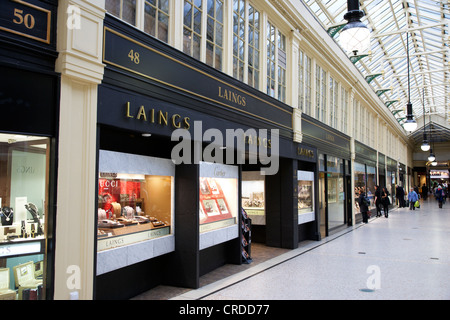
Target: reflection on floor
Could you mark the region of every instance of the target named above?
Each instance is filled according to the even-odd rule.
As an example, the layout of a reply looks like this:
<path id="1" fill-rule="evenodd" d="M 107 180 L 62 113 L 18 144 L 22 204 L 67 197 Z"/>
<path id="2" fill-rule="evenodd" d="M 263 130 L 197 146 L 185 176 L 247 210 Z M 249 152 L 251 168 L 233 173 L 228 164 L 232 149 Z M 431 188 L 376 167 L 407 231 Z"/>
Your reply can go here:
<path id="1" fill-rule="evenodd" d="M 200 287 L 210 284 L 245 270 L 258 264 L 264 262 L 291 250 L 285 249 L 269 247 L 262 244 L 252 243 L 252 257 L 253 261 L 251 264 L 231 265 L 232 264 L 225 265 L 205 275 L 200 278 Z M 167 300 L 180 295 L 191 290 L 192 289 L 167 286 L 159 286 L 133 298 L 132 300 Z"/>

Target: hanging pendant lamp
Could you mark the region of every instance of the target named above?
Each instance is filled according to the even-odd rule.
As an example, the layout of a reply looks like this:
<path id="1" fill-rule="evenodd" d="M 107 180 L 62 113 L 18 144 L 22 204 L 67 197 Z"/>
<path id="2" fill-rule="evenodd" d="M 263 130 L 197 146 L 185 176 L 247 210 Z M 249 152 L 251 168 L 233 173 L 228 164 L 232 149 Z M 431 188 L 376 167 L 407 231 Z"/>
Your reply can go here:
<path id="1" fill-rule="evenodd" d="M 412 107 L 412 103 L 410 101 L 410 69 L 409 48 L 409 32 L 407 32 L 407 60 L 408 80 L 408 97 L 407 110 L 406 121 L 404 124 L 404 129 L 411 132 L 415 130 L 417 127 L 417 123 L 414 119 Z"/>

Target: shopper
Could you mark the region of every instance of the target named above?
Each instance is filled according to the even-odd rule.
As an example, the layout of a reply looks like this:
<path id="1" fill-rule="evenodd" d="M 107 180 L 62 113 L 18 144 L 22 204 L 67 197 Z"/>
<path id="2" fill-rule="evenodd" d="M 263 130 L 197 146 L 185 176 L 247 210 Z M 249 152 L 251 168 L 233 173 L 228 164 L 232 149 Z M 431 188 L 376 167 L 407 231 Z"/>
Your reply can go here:
<path id="1" fill-rule="evenodd" d="M 437 200 L 439 204 L 439 208 L 442 208 L 443 204 L 444 196 L 444 190 L 443 190 L 441 185 L 438 185 L 437 190 L 436 188 L 435 194 L 436 200 Z"/>
<path id="2" fill-rule="evenodd" d="M 380 190 L 379 186 L 375 185 L 375 195 L 374 193 L 375 198 L 376 216 L 377 217 L 381 216 L 382 199 L 381 192 L 381 188 Z"/>
<path id="3" fill-rule="evenodd" d="M 360 189 L 359 194 L 359 198 L 357 199 L 360 209 L 361 214 L 362 212 L 363 223 L 368 223 L 368 213 L 369 209 L 370 201 L 366 196 L 364 191 Z"/>
<path id="4" fill-rule="evenodd" d="M 406 207 L 405 202 L 405 192 L 402 186 L 398 185 L 396 189 L 396 197 L 398 200 L 398 204 L 400 209 L 401 208 Z"/>
<path id="5" fill-rule="evenodd" d="M 425 183 L 422 187 L 422 197 L 424 201 L 426 201 L 428 196 L 428 188 Z"/>
<path id="6" fill-rule="evenodd" d="M 383 207 L 385 218 L 388 218 L 389 207 L 390 203 L 389 193 L 385 187 L 384 186 L 381 192 L 381 203 Z"/>
<path id="7" fill-rule="evenodd" d="M 408 195 L 409 205 L 410 210 L 415 210 L 415 206 L 414 205 L 417 200 L 418 202 L 418 196 L 416 192 L 415 193 L 414 188 L 411 188 L 411 189 Z"/>

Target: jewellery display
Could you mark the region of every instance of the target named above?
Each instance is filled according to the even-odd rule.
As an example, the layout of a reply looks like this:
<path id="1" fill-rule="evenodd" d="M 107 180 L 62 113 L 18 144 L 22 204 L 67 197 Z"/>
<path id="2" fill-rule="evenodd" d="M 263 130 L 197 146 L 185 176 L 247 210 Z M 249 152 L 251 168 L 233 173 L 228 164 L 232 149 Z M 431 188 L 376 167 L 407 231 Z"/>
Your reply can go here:
<path id="1" fill-rule="evenodd" d="M 43 136 L 38 136 L 15 134 L 13 139 L 9 139 L 10 134 L 0 133 L 0 177 L 3 182 L 0 191 L 0 300 L 40 300 L 45 299 L 46 289 L 42 279 L 52 270 L 44 267 L 48 253 L 52 256 L 54 249 L 54 241 L 46 238 L 47 220 L 53 220 L 56 204 L 56 200 L 51 191 L 57 182 L 52 180 L 52 174 L 57 168 L 50 158 L 51 153 L 51 139 Z"/>
<path id="2" fill-rule="evenodd" d="M 37 235 L 41 235 L 44 234 L 43 230 L 39 217 L 38 209 L 37 209 L 36 205 L 30 202 L 31 203 L 26 204 L 25 207 L 30 213 L 32 215 L 34 222 L 38 224 L 38 229 L 36 233 Z"/>
<path id="3" fill-rule="evenodd" d="M 9 207 L 3 207 L 0 212 L 1 218 L 1 224 L 4 226 L 8 225 L 12 225 L 13 223 L 14 212 L 13 208 Z"/>
<path id="4" fill-rule="evenodd" d="M 297 175 L 298 187 L 297 185 L 298 197 L 298 214 L 310 213 L 314 211 L 314 173 L 310 171 L 304 171 L 298 170 Z"/>
<path id="5" fill-rule="evenodd" d="M 132 243 L 141 239 L 150 239 L 159 235 L 164 235 L 170 233 L 170 222 L 172 219 L 172 189 L 173 177 L 169 176 L 155 176 L 136 174 L 106 173 L 101 172 L 99 180 L 98 197 L 98 208 L 97 239 L 102 242 L 98 248 L 109 248 L 113 242 L 115 247 L 119 244 Z M 160 232 L 153 232 L 154 229 L 161 229 L 167 228 Z M 117 240 L 112 240 L 113 237 L 117 237 Z"/>
<path id="6" fill-rule="evenodd" d="M 221 220 L 229 219 L 233 218 L 228 205 L 227 201 L 226 196 L 221 186 L 220 181 L 226 179 L 204 178 L 200 178 L 200 224 L 208 223 Z"/>
<path id="7" fill-rule="evenodd" d="M 242 180 L 241 184 L 242 188 L 241 203 L 242 207 L 246 210 L 247 214 L 251 217 L 253 225 L 265 225 L 265 178 L 261 175 L 259 171 L 242 171 Z"/>

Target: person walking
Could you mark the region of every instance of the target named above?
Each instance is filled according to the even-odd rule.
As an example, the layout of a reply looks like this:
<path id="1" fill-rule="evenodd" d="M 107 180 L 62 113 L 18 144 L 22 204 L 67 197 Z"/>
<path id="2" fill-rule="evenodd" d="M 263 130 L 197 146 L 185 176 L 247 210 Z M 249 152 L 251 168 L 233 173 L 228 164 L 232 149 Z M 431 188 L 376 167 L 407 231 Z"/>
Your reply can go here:
<path id="1" fill-rule="evenodd" d="M 400 208 L 406 207 L 405 202 L 405 198 L 404 200 L 405 194 L 405 192 L 402 186 L 400 185 L 398 185 L 396 189 L 396 196 L 398 200 L 399 209 Z"/>
<path id="2" fill-rule="evenodd" d="M 425 183 L 422 187 L 422 197 L 425 202 L 427 200 L 428 192 L 428 188 Z"/>
<path id="3" fill-rule="evenodd" d="M 359 198 L 357 199 L 360 209 L 361 214 L 362 212 L 363 223 L 368 223 L 368 214 L 370 202 L 366 196 L 364 191 L 360 189 L 359 194 Z"/>
<path id="4" fill-rule="evenodd" d="M 381 203 L 383 207 L 385 218 L 388 218 L 389 207 L 390 203 L 389 193 L 385 187 L 384 186 L 381 192 Z M 381 214 L 380 215 L 381 217 Z"/>
<path id="5" fill-rule="evenodd" d="M 437 190 L 436 188 L 435 194 L 436 200 L 437 200 L 439 204 L 439 208 L 442 208 L 443 204 L 444 194 L 444 192 L 441 186 L 442 185 L 438 185 Z"/>
<path id="6" fill-rule="evenodd" d="M 418 202 L 418 197 L 417 193 L 414 191 L 414 187 L 413 189 L 412 187 L 408 195 L 409 204 L 410 210 L 415 210 L 415 206 L 414 205 L 417 200 Z"/>
<path id="7" fill-rule="evenodd" d="M 377 217 L 381 216 L 382 199 L 381 194 L 381 188 L 380 190 L 379 186 L 375 185 L 375 195 L 374 193 L 375 198 L 376 216 Z"/>

